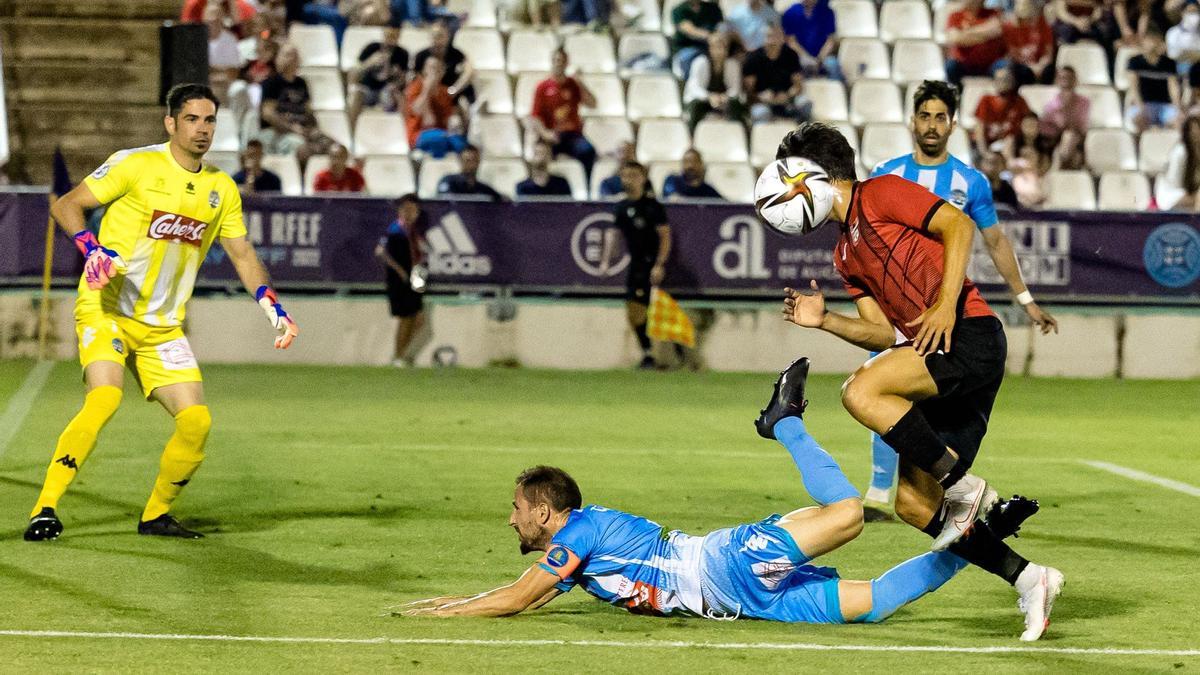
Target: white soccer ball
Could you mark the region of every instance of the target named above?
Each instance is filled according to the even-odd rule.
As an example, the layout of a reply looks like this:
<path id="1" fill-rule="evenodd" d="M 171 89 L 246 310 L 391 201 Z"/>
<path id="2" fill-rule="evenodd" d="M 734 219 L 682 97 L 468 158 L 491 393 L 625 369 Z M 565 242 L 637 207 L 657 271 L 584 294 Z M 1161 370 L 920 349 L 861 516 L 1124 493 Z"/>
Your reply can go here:
<path id="1" fill-rule="evenodd" d="M 835 190 L 824 171 L 815 163 L 803 157 L 789 157 L 771 163 L 761 173 L 755 185 L 754 195 L 756 210 L 761 220 L 776 231 L 788 235 L 801 235 L 809 233 L 819 227 L 827 220 L 833 204 Z"/>

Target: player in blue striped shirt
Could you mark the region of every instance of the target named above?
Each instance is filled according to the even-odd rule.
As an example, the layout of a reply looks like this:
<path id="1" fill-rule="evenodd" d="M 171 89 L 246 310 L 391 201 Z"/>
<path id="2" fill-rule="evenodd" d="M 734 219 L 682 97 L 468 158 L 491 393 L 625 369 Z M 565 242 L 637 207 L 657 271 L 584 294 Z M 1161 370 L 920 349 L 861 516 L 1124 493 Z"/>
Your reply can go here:
<path id="1" fill-rule="evenodd" d="M 996 226 L 998 221 L 989 181 L 982 173 L 949 153 L 947 147 L 954 128 L 958 99 L 956 90 L 946 82 L 926 80 L 916 90 L 913 103 L 914 110 L 911 120 L 914 152 L 882 162 L 871 173 L 872 177 L 891 174 L 916 182 L 966 213 L 976 224 L 990 257 L 1016 299 L 1044 335 L 1057 330 L 1057 320 L 1038 306 L 1025 284 L 1010 242 L 1001 228 Z M 896 478 L 898 455 L 877 435 L 872 433 L 872 481 L 865 498 L 864 516 L 867 521 L 892 520 L 891 506 L 892 486 Z"/>

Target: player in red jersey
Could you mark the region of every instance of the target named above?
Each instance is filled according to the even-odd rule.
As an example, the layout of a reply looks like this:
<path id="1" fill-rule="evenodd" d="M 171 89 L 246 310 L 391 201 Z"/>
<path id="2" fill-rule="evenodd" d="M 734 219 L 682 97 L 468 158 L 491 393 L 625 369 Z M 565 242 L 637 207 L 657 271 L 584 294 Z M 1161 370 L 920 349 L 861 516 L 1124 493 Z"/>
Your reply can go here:
<path id="1" fill-rule="evenodd" d="M 988 419 L 1004 375 L 1007 344 L 1002 325 L 965 273 L 975 227 L 968 216 L 921 186 L 891 175 L 856 182 L 854 152 L 836 127 L 807 122 L 785 136 L 776 157 L 802 156 L 822 167 L 834 196 L 829 219 L 838 223 L 841 233 L 834 250 L 834 263 L 858 311 L 857 318 L 828 311 L 815 281 L 809 294 L 788 289 L 783 311 L 786 319 L 803 327 L 822 329 L 864 349 L 882 352 L 858 369 L 843 385 L 843 405 L 859 422 L 879 434 L 901 457 L 896 512 L 903 520 L 934 537 L 934 550 L 946 549 L 1015 585 L 1026 621 L 1022 640 L 1037 640 L 1047 627 L 1051 608 L 1063 585 L 1063 574 L 1053 568 L 1032 564 L 1011 549 L 982 517 L 997 498 L 985 480 L 968 473 L 987 428 Z"/>

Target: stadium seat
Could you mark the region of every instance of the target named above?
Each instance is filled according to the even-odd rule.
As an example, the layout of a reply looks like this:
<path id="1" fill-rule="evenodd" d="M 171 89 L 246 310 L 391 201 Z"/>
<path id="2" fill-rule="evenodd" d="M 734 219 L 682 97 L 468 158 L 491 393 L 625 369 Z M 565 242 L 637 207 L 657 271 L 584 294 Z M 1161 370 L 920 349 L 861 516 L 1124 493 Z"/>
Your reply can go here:
<path id="1" fill-rule="evenodd" d="M 1119 171 L 1102 173 L 1099 183 L 1099 195 L 1098 206 L 1099 210 L 1120 211 L 1141 211 L 1146 209 L 1149 205 L 1151 197 L 1151 188 L 1150 183 L 1146 176 L 1136 171 Z"/>
<path id="2" fill-rule="evenodd" d="M 502 195 L 510 199 L 514 198 L 516 185 L 528 177 L 528 170 L 524 160 L 512 158 L 486 158 L 481 160 L 478 175 L 480 181 L 489 185 Z"/>
<path id="3" fill-rule="evenodd" d="M 866 169 L 871 169 L 880 162 L 912 152 L 911 134 L 906 124 L 894 123 L 872 123 L 865 126 L 862 137 L 861 163 Z"/>
<path id="4" fill-rule="evenodd" d="M 703 120 L 694 128 L 693 145 L 702 155 L 706 162 L 731 162 L 746 163 L 749 158 L 745 127 L 739 122 L 720 120 Z"/>
<path id="5" fill-rule="evenodd" d="M 1159 210 L 1166 211 L 1173 209 L 1180 199 L 1185 196 L 1185 192 L 1182 188 L 1172 185 L 1165 175 L 1158 175 L 1154 180 L 1154 185 L 1153 189 L 1155 202 Z"/>
<path id="6" fill-rule="evenodd" d="M 619 77 L 614 74 L 591 73 L 581 75 L 580 78 L 595 97 L 597 104 L 595 108 L 581 107 L 581 114 L 586 117 L 623 117 L 626 113 L 624 87 Z"/>
<path id="7" fill-rule="evenodd" d="M 509 36 L 507 48 L 507 69 L 510 73 L 533 72 L 545 72 L 550 70 L 552 54 L 558 46 L 555 36 L 551 33 L 526 29 L 516 29 Z"/>
<path id="8" fill-rule="evenodd" d="M 474 27 L 497 28 L 497 4 L 492 0 L 450 0 L 446 9 L 457 15 L 467 14 L 466 27 Z"/>
<path id="9" fill-rule="evenodd" d="M 421 162 L 418 176 L 417 191 L 419 196 L 423 198 L 432 198 L 437 196 L 437 188 L 438 184 L 444 176 L 459 173 L 460 165 L 458 158 L 452 154 L 440 159 L 427 157 Z"/>
<path id="10" fill-rule="evenodd" d="M 881 40 L 864 38 L 848 38 L 841 41 L 838 51 L 838 57 L 843 75 L 849 84 L 861 78 L 878 79 L 891 79 L 891 66 L 887 48 Z"/>
<path id="11" fill-rule="evenodd" d="M 706 180 L 727 200 L 732 202 L 749 204 L 754 202 L 754 188 L 757 176 L 752 168 L 744 162 L 714 162 L 707 165 Z"/>
<path id="12" fill-rule="evenodd" d="M 353 25 L 346 28 L 340 50 L 340 66 L 343 73 L 358 64 L 358 58 L 364 48 L 371 43 L 383 42 L 383 28 L 378 26 L 361 26 Z M 415 55 L 410 53 L 410 58 Z"/>
<path id="13" fill-rule="evenodd" d="M 631 73 L 624 67 L 630 60 L 643 54 L 653 54 L 666 61 L 670 56 L 670 49 L 667 40 L 662 34 L 656 33 L 626 33 L 621 36 L 618 46 L 618 61 L 622 68 L 621 75 L 627 78 Z"/>
<path id="14" fill-rule="evenodd" d="M 947 147 L 949 153 L 953 155 L 965 163 L 973 166 L 972 152 L 971 150 L 972 146 L 968 134 L 962 127 L 956 126 L 950 136 Z"/>
<path id="15" fill-rule="evenodd" d="M 992 91 L 991 79 L 986 78 L 964 78 L 958 117 L 959 124 L 969 131 L 974 129 L 977 121 L 974 114 L 980 99 Z"/>
<path id="16" fill-rule="evenodd" d="M 1019 95 L 1025 100 L 1031 111 L 1040 116 L 1044 114 L 1044 110 L 1048 102 L 1055 97 L 1058 91 L 1057 87 L 1050 85 L 1030 84 L 1021 86 L 1018 91 Z"/>
<path id="17" fill-rule="evenodd" d="M 838 129 L 846 139 L 854 152 L 858 155 L 861 151 L 860 136 L 856 128 L 848 122 L 836 121 L 829 122 Z M 782 135 L 780 135 L 779 140 L 782 140 Z M 775 144 L 778 145 L 778 139 Z"/>
<path id="18" fill-rule="evenodd" d="M 330 164 L 330 159 L 328 155 L 314 155 L 309 158 L 303 174 L 303 187 L 305 195 L 311 195 L 316 193 L 314 186 L 315 181 L 318 174 L 327 169 Z"/>
<path id="19" fill-rule="evenodd" d="M 570 64 L 583 73 L 616 73 L 616 60 L 612 40 L 607 34 L 584 32 L 567 36 L 563 43 L 563 47 L 568 55 Z"/>
<path id="20" fill-rule="evenodd" d="M 757 124 L 751 127 L 750 134 L 750 159 L 753 166 L 761 168 L 775 160 L 776 152 L 782 138 L 796 126 L 793 122 L 783 121 L 775 121 Z"/>
<path id="21" fill-rule="evenodd" d="M 835 14 L 836 34 L 841 38 L 878 38 L 878 23 L 875 3 L 871 0 L 831 0 L 830 5 Z"/>
<path id="22" fill-rule="evenodd" d="M 859 80 L 852 85 L 850 93 L 849 122 L 857 127 L 874 122 L 904 122 L 904 107 L 901 102 L 900 90 L 895 83 L 884 80 Z"/>
<path id="23" fill-rule="evenodd" d="M 302 179 L 298 163 L 294 155 L 273 155 L 269 154 L 263 156 L 262 167 L 278 175 L 280 179 L 283 194 L 289 196 L 300 196 L 304 192 Z"/>
<path id="24" fill-rule="evenodd" d="M 514 112 L 518 117 L 523 119 L 529 116 L 533 102 L 534 94 L 539 83 L 549 77 L 548 73 L 523 72 L 517 76 L 514 94 Z"/>
<path id="25" fill-rule="evenodd" d="M 879 19 L 879 38 L 889 44 L 903 39 L 918 40 L 933 40 L 929 6 L 925 0 L 887 0 L 881 5 Z"/>
<path id="26" fill-rule="evenodd" d="M 627 0 L 623 5 L 625 14 L 630 20 L 629 30 L 646 31 L 661 34 L 663 29 L 660 8 L 658 0 Z"/>
<path id="27" fill-rule="evenodd" d="M 946 30 L 950 14 L 960 7 L 957 2 L 946 2 L 934 2 L 932 26 L 933 40 L 940 45 L 944 45 L 946 40 Z"/>
<path id="28" fill-rule="evenodd" d="M 512 114 L 514 109 L 513 100 L 513 95 L 509 77 L 503 70 L 476 70 L 473 79 L 473 84 L 480 100 L 485 102 L 483 110 L 492 114 Z"/>
<path id="29" fill-rule="evenodd" d="M 900 40 L 895 43 L 892 58 L 893 65 L 892 80 L 900 84 L 919 83 L 924 80 L 944 80 L 946 76 L 942 48 L 930 40 Z"/>
<path id="30" fill-rule="evenodd" d="M 477 70 L 488 70 L 503 71 L 506 67 L 506 61 L 504 44 L 500 33 L 493 28 L 463 28 L 455 35 L 454 46 L 461 50 L 469 59 L 473 68 Z"/>
<path id="31" fill-rule="evenodd" d="M 1139 170 L 1151 175 L 1157 175 L 1163 173 L 1166 169 L 1168 159 L 1175 146 L 1180 143 L 1180 134 L 1177 130 L 1164 128 L 1151 128 L 1142 133 L 1139 140 Z"/>
<path id="32" fill-rule="evenodd" d="M 1124 127 L 1124 117 L 1122 111 L 1120 96 L 1114 88 L 1104 85 L 1083 85 L 1078 87 L 1078 93 L 1090 99 L 1089 118 L 1089 127 L 1094 128 L 1106 128 L 1119 129 Z"/>
<path id="33" fill-rule="evenodd" d="M 680 117 L 682 113 L 678 85 L 674 77 L 667 74 L 635 74 L 630 78 L 627 95 L 627 114 L 630 119 L 636 121 L 646 118 L 657 117 Z"/>
<path id="34" fill-rule="evenodd" d="M 649 164 L 647 168 L 648 178 L 655 191 L 660 198 L 663 196 L 665 180 L 669 176 L 680 172 L 680 163 L 676 161 L 657 161 Z"/>
<path id="35" fill-rule="evenodd" d="M 302 68 L 300 74 L 307 83 L 309 88 L 312 108 L 316 110 L 328 110 L 345 111 L 345 105 L 344 88 L 340 71 L 336 68 Z"/>
<path id="36" fill-rule="evenodd" d="M 492 158 L 505 158 L 520 157 L 522 153 L 522 130 L 516 119 L 510 115 L 480 115 L 472 125 L 472 132 L 478 134 L 478 141 L 483 157 Z"/>
<path id="37" fill-rule="evenodd" d="M 1113 82 L 1114 86 L 1118 91 L 1123 92 L 1127 90 L 1129 85 L 1128 68 L 1128 63 L 1131 58 L 1139 54 L 1140 50 L 1135 47 L 1118 47 L 1114 61 L 1114 71 Z"/>
<path id="38" fill-rule="evenodd" d="M 227 108 L 222 108 L 217 111 L 217 118 L 212 141 L 209 151 L 225 152 L 229 151 L 236 152 L 240 150 L 239 130 L 237 122 L 231 110 Z"/>
<path id="39" fill-rule="evenodd" d="M 686 126 L 681 119 L 674 118 L 665 119 L 646 119 L 640 124 L 636 143 L 638 160 L 644 163 L 658 161 L 678 161 L 687 148 L 691 147 L 691 140 Z"/>
<path id="40" fill-rule="evenodd" d="M 211 165 L 216 167 L 231 176 L 240 171 L 240 153 L 236 151 L 217 151 L 211 150 L 204 155 L 204 161 Z"/>
<path id="41" fill-rule="evenodd" d="M 410 54 L 410 59 L 414 59 L 417 53 L 431 46 L 432 41 L 430 28 L 416 27 L 406 23 L 402 29 L 400 40 L 400 46 L 404 48 Z"/>
<path id="42" fill-rule="evenodd" d="M 1075 70 L 1080 84 L 1111 85 L 1107 57 L 1103 48 L 1091 41 L 1083 41 L 1072 44 L 1064 44 L 1059 46 L 1056 64 L 1059 68 L 1070 64 Z"/>
<path id="43" fill-rule="evenodd" d="M 1098 174 L 1111 171 L 1133 171 L 1137 169 L 1138 162 L 1136 149 L 1132 135 L 1122 129 L 1090 129 L 1084 142 L 1084 149 L 1088 167 L 1094 173 Z"/>
<path id="44" fill-rule="evenodd" d="M 632 124 L 624 117 L 601 118 L 591 117 L 584 119 L 583 135 L 593 144 L 598 156 L 609 156 L 615 154 L 624 141 L 633 141 L 635 137 Z"/>
<path id="45" fill-rule="evenodd" d="M 660 22 L 662 34 L 669 38 L 673 37 L 675 33 L 675 27 L 671 15 L 674 8 L 686 0 L 664 0 L 662 4 L 662 9 L 660 13 Z"/>
<path id="46" fill-rule="evenodd" d="M 336 110 L 318 110 L 314 112 L 319 129 L 326 135 L 349 150 L 353 151 L 353 141 L 348 120 L 344 112 Z"/>
<path id="47" fill-rule="evenodd" d="M 1046 174 L 1044 182 L 1044 192 L 1047 196 L 1047 200 L 1041 208 L 1050 209 L 1073 210 L 1096 210 L 1096 196 L 1092 177 L 1087 171 L 1051 171 Z"/>
<path id="48" fill-rule="evenodd" d="M 381 155 L 407 155 L 409 151 L 406 128 L 404 119 L 400 114 L 367 109 L 360 115 L 355 129 L 353 151 L 356 156 Z"/>
<path id="49" fill-rule="evenodd" d="M 608 158 L 598 160 L 593 169 L 589 187 L 589 193 L 592 199 L 598 200 L 602 198 L 600 194 L 600 184 L 609 177 L 616 174 L 619 168 L 617 160 Z M 611 197 L 606 197 L 603 199 L 611 199 Z"/>
<path id="50" fill-rule="evenodd" d="M 844 85 L 841 81 L 829 79 L 811 79 L 804 82 L 804 93 L 813 102 L 812 117 L 817 120 L 848 120 L 847 92 Z"/>
<path id="51" fill-rule="evenodd" d="M 551 173 L 562 175 L 571 186 L 572 198 L 579 201 L 583 201 L 589 199 L 589 194 L 585 170 L 582 164 L 578 160 L 568 157 L 559 157 L 549 164 Z"/>
<path id="52" fill-rule="evenodd" d="M 366 157 L 363 171 L 368 193 L 374 196 L 396 197 L 411 193 L 416 190 L 415 177 L 412 165 L 407 157 L 384 155 Z"/>
<path id="53" fill-rule="evenodd" d="M 288 42 L 297 48 L 300 58 L 300 62 L 303 67 L 337 68 L 339 64 L 339 54 L 333 30 L 329 25 L 323 24 L 308 25 L 302 24 L 291 24 L 288 35 Z"/>

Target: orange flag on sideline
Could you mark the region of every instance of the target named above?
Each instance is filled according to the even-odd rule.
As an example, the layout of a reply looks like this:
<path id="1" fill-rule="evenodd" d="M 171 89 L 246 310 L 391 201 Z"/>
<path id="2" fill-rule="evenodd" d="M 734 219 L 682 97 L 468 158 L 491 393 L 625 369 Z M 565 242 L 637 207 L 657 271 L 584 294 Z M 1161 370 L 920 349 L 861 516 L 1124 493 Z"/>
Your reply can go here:
<path id="1" fill-rule="evenodd" d="M 676 343 L 691 348 L 695 348 L 695 332 L 694 325 L 672 296 L 658 288 L 652 288 L 651 300 L 648 311 L 647 334 L 654 340 Z"/>

